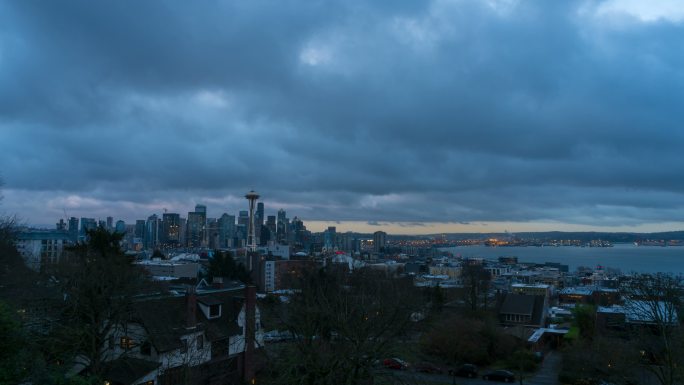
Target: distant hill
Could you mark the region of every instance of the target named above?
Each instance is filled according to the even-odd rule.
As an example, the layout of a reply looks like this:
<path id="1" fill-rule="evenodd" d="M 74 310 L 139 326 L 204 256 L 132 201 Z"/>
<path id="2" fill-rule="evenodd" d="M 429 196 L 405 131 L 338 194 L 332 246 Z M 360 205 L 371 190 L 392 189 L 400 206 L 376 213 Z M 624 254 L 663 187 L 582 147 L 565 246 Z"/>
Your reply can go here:
<path id="1" fill-rule="evenodd" d="M 561 240 L 578 240 L 582 241 L 603 240 L 613 243 L 627 243 L 648 240 L 677 240 L 684 241 L 684 231 L 657 232 L 653 233 L 611 232 L 572 232 L 550 231 L 548 232 L 530 232 L 508 233 L 455 233 L 426 235 L 406 236 L 394 235 L 396 236 L 387 236 L 393 239 L 422 239 L 440 237 L 444 237 L 449 240 L 480 239 L 496 238 L 503 239 L 534 239 L 544 241 Z"/>

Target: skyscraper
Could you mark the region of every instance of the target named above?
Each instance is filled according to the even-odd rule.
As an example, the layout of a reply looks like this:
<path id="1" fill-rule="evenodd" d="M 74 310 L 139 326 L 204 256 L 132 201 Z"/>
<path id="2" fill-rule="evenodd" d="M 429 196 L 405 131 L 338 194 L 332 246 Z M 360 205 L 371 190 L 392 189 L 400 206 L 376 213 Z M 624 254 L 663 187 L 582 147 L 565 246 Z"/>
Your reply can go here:
<path id="1" fill-rule="evenodd" d="M 386 244 L 386 239 L 387 235 L 385 232 L 381 231 L 376 231 L 373 235 L 373 247 L 375 252 L 382 252 L 385 250 Z"/>
<path id="2" fill-rule="evenodd" d="M 260 241 L 264 219 L 264 202 L 258 202 L 256 207 L 255 218 L 255 230 L 256 244 L 261 246 L 261 239 Z"/>
<path id="3" fill-rule="evenodd" d="M 225 248 L 234 247 L 233 243 L 233 239 L 236 235 L 236 231 L 235 216 L 225 213 L 218 219 L 219 235 L 219 248 Z"/>
<path id="4" fill-rule="evenodd" d="M 74 243 L 78 242 L 79 234 L 79 222 L 78 218 L 74 217 L 70 217 L 68 223 L 69 240 L 73 243 Z"/>
<path id="5" fill-rule="evenodd" d="M 196 211 L 188 213 L 187 223 L 186 227 L 187 231 L 186 241 L 188 247 L 201 247 L 205 245 L 206 217 L 206 207 L 200 205 L 196 205 Z M 198 207 L 200 210 L 204 207 L 204 211 L 197 211 Z"/>
<path id="6" fill-rule="evenodd" d="M 238 215 L 237 222 L 237 236 L 241 242 L 242 240 L 246 245 L 249 220 L 249 211 L 245 210 L 241 210 Z"/>
<path id="7" fill-rule="evenodd" d="M 287 237 L 287 233 L 288 221 L 285 210 L 280 209 L 277 214 L 276 234 L 276 238 L 278 242 L 282 243 L 286 241 Z"/>
<path id="8" fill-rule="evenodd" d="M 85 236 L 87 232 L 88 231 L 93 230 L 97 227 L 97 223 L 95 219 L 93 218 L 82 218 L 80 219 L 81 227 L 81 236 Z"/>
<path id="9" fill-rule="evenodd" d="M 291 237 L 290 237 L 293 241 L 293 245 L 302 245 L 303 241 L 303 235 L 306 229 L 302 220 L 295 216 L 290 224 L 290 229 Z"/>
<path id="10" fill-rule="evenodd" d="M 255 220 L 255 225 L 259 226 L 263 225 L 264 217 L 264 203 L 262 202 L 258 202 L 256 207 Z"/>
<path id="11" fill-rule="evenodd" d="M 180 215 L 176 213 L 164 213 L 162 216 L 162 234 L 160 237 L 162 242 L 170 246 L 179 246 L 181 239 L 181 230 Z"/>
<path id="12" fill-rule="evenodd" d="M 324 246 L 326 250 L 330 251 L 335 249 L 336 247 L 336 227 L 332 226 L 331 226 L 326 230 L 324 232 Z"/>
<path id="13" fill-rule="evenodd" d="M 220 237 L 219 230 L 219 224 L 217 218 L 207 218 L 206 228 L 207 238 L 207 244 L 210 249 L 215 249 L 219 248 L 219 241 Z"/>
<path id="14" fill-rule="evenodd" d="M 249 211 L 245 210 L 240 210 L 239 213 L 237 220 L 238 225 L 243 225 L 246 229 L 249 222 Z"/>
<path id="15" fill-rule="evenodd" d="M 124 221 L 122 220 L 118 220 L 115 225 L 115 231 L 120 234 L 125 234 L 126 232 L 126 225 Z"/>
<path id="16" fill-rule="evenodd" d="M 201 247 L 206 246 L 206 206 L 201 204 L 196 204 L 194 213 L 189 211 L 186 226 L 186 242 L 188 247 Z"/>
<path id="17" fill-rule="evenodd" d="M 135 228 L 134 237 L 139 239 L 141 242 L 143 238 L 144 238 L 146 225 L 145 220 L 136 220 Z"/>
<path id="18" fill-rule="evenodd" d="M 145 248 L 155 248 L 159 245 L 160 221 L 157 215 L 153 214 L 154 215 L 149 216 L 146 223 L 145 233 L 143 243 Z"/>

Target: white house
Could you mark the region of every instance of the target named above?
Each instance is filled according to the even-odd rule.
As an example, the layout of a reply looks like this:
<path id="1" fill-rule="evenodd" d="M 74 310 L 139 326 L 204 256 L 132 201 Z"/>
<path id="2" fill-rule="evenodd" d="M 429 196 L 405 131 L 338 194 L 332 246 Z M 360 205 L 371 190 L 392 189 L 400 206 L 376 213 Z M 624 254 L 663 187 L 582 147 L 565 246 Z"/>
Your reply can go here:
<path id="1" fill-rule="evenodd" d="M 185 295 L 180 295 L 141 300 L 134 303 L 130 319 L 110 335 L 105 354 L 107 371 L 106 380 L 110 385 L 151 385 L 240 383 L 254 378 L 254 350 L 263 345 L 263 335 L 260 325 L 260 315 L 256 303 L 256 289 L 252 286 L 212 290 L 197 293 L 194 287 L 190 287 Z"/>

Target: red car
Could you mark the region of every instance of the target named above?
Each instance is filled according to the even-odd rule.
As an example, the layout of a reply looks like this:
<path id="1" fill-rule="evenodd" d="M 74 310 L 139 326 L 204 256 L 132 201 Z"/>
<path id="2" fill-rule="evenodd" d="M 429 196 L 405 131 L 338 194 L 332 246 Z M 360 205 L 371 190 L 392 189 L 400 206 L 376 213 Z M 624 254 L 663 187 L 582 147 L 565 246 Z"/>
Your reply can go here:
<path id="1" fill-rule="evenodd" d="M 390 369 L 400 370 L 404 370 L 408 368 L 409 364 L 404 361 L 398 358 L 388 358 L 384 360 L 383 361 L 383 366 Z"/>

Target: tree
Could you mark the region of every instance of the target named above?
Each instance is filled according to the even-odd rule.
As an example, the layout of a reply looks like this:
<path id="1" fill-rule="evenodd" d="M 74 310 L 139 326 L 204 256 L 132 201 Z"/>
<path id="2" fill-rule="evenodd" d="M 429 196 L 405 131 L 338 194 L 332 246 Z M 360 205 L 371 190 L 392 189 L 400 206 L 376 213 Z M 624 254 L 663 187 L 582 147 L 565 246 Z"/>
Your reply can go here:
<path id="1" fill-rule="evenodd" d="M 356 270 L 352 273 L 334 269 L 328 270 L 323 269 L 305 274 L 298 292 L 282 310 L 281 317 L 287 329 L 295 337 L 288 354 L 279 354 L 277 369 L 277 382 L 283 384 L 344 384 L 371 383 L 377 374 L 373 367 L 375 361 L 388 357 L 394 343 L 406 332 L 411 322 L 411 314 L 421 310 L 419 293 L 415 291 L 410 281 L 388 276 L 383 272 L 368 269 Z"/>
<path id="2" fill-rule="evenodd" d="M 477 311 L 481 304 L 485 311 L 488 306 L 488 296 L 491 279 L 491 275 L 482 265 L 474 263 L 470 261 L 464 261 L 461 273 L 461 277 L 465 291 L 464 292 L 464 300 L 472 311 Z"/>
<path id="3" fill-rule="evenodd" d="M 634 275 L 624 284 L 624 291 L 626 299 L 625 306 L 629 318 L 639 326 L 634 329 L 640 347 L 640 353 L 647 362 L 646 368 L 654 374 L 662 385 L 670 385 L 678 383 L 684 379 L 684 336 L 681 330 L 679 313 L 684 284 L 682 276 L 675 276 L 671 274 L 659 273 Z"/>
<path id="4" fill-rule="evenodd" d="M 214 277 L 221 277 L 236 280 L 246 283 L 252 282 L 251 281 L 249 274 L 243 264 L 237 264 L 231 252 L 218 250 L 214 254 L 213 258 L 210 260 L 208 270 L 208 276 L 211 280 Z"/>
<path id="5" fill-rule="evenodd" d="M 424 290 L 425 294 L 424 295 L 431 312 L 434 313 L 439 313 L 442 311 L 445 301 L 445 295 L 442 288 L 438 285 L 433 287 L 429 287 Z"/>
<path id="6" fill-rule="evenodd" d="M 14 244 L 17 233 L 17 220 L 15 216 L 6 216 L 0 213 L 0 253 L 3 257 L 9 254 L 17 254 Z M 0 191 L 0 204 L 3 198 L 1 188 Z M 0 177 L 0 189 L 3 185 L 3 181 Z"/>
<path id="7" fill-rule="evenodd" d="M 64 295 L 64 308 L 59 325 L 51 335 L 51 341 L 56 358 L 68 363 L 75 359 L 86 364 L 89 373 L 97 378 L 102 372 L 103 353 L 110 335 L 127 320 L 133 296 L 139 293 L 147 278 L 142 269 L 132 264 L 128 257 L 118 247 L 123 235 L 109 232 L 101 227 L 87 232 L 88 240 L 67 250 L 56 271 L 55 276 Z"/>
<path id="8" fill-rule="evenodd" d="M 591 340 L 579 340 L 570 345 L 565 346 L 563 353 L 562 368 L 559 378 L 562 383 L 573 384 L 598 384 L 600 380 L 616 384 L 634 384 L 639 375 L 638 370 L 638 362 L 634 360 L 635 356 L 634 344 L 622 338 L 609 337 L 598 335 Z"/>
<path id="9" fill-rule="evenodd" d="M 502 333 L 497 327 L 494 319 L 484 319 L 459 315 L 454 315 L 436 322 L 428 329 L 421 339 L 421 348 L 425 353 L 439 357 L 453 364 L 468 363 L 482 365 L 488 365 L 498 359 L 509 357 L 515 350 L 517 343 L 512 335 Z"/>
<path id="10" fill-rule="evenodd" d="M 0 384 L 18 383 L 25 379 L 28 374 L 27 356 L 25 346 L 26 342 L 19 322 L 16 318 L 16 313 L 11 310 L 10 306 L 0 301 L 0 340 L 3 341 L 3 347 L 0 351 Z"/>
<path id="11" fill-rule="evenodd" d="M 593 334 L 594 312 L 588 307 L 576 308 L 576 319 L 583 338 L 574 345 L 565 350 L 562 376 L 565 382 L 577 383 L 587 380 L 603 380 L 618 384 L 645 382 L 646 377 L 651 377 L 662 385 L 681 384 L 683 379 L 682 367 L 684 363 L 684 340 L 681 329 L 678 312 L 681 308 L 682 278 L 668 274 L 634 274 L 623 284 L 622 291 L 625 299 L 623 307 L 626 320 L 627 330 L 615 335 L 605 334 Z"/>
<path id="12" fill-rule="evenodd" d="M 582 338 L 589 340 L 591 340 L 593 337 L 595 329 L 595 324 L 596 312 L 594 307 L 590 305 L 577 305 L 573 310 L 575 326 L 579 329 L 579 333 Z"/>
<path id="13" fill-rule="evenodd" d="M 25 264 L 23 259 L 17 250 L 15 245 L 15 241 L 17 234 L 15 217 L 2 217 L 0 220 L 0 281 L 5 287 L 19 282 L 27 277 L 26 273 L 30 274 L 32 273 Z"/>

